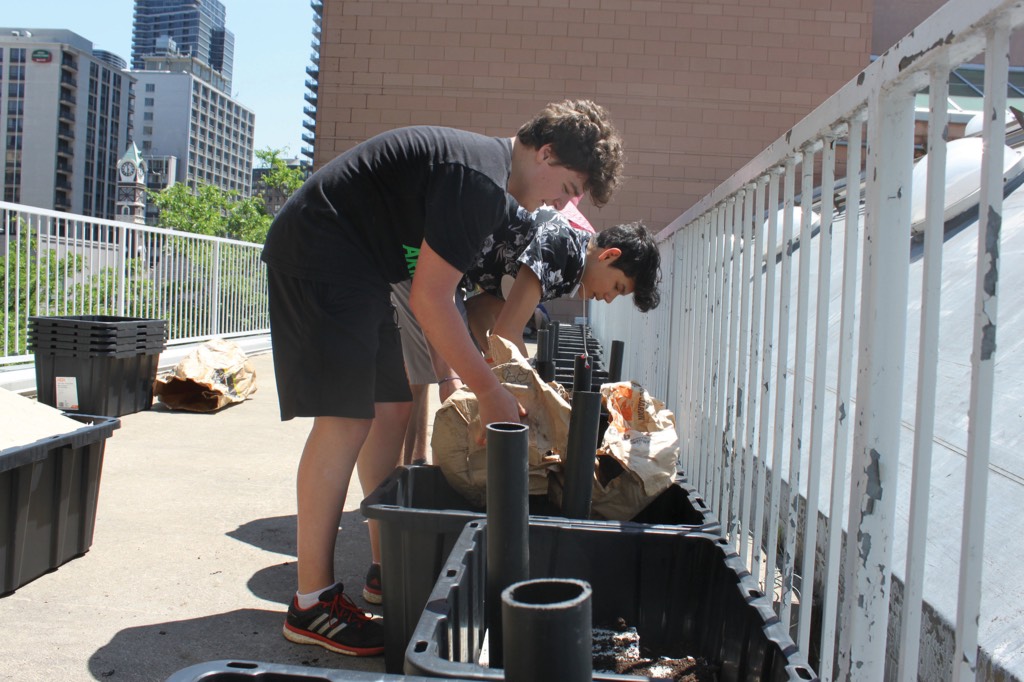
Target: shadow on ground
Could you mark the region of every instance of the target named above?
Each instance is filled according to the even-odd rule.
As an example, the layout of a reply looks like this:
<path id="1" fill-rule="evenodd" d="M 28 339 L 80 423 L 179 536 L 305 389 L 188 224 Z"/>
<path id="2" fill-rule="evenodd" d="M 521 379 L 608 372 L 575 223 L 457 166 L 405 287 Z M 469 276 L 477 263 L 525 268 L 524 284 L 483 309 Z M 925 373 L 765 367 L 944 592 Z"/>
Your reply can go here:
<path id="1" fill-rule="evenodd" d="M 295 590 L 297 578 L 295 554 L 295 515 L 254 519 L 228 533 L 234 539 L 280 556 L 280 561 L 268 564 L 247 580 L 247 587 L 255 597 L 274 603 L 266 609 L 247 608 L 191 619 L 123 629 L 89 658 L 89 671 L 96 680 L 166 680 L 171 674 L 190 666 L 223 659 L 244 660 L 305 667 L 309 666 L 383 672 L 383 658 L 356 659 L 332 654 L 320 648 L 291 644 L 280 635 L 287 604 Z M 357 511 L 343 513 L 335 560 L 337 577 L 349 587 L 348 591 L 360 606 L 378 614 L 381 608 L 368 606 L 359 597 L 363 577 L 370 561 L 365 518 Z"/>

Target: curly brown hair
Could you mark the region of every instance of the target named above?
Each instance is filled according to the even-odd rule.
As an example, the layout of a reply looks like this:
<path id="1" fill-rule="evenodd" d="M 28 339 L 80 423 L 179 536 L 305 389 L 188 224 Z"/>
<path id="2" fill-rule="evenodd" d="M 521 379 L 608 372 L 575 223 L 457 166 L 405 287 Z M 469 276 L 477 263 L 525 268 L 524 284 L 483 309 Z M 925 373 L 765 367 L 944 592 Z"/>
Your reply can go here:
<path id="1" fill-rule="evenodd" d="M 517 135 L 519 141 L 536 149 L 550 143 L 559 164 L 588 176 L 584 187 L 589 193 L 594 204 L 599 207 L 607 203 L 623 178 L 623 150 L 621 138 L 602 107 L 589 100 L 567 100 L 549 104 L 531 120 L 520 128 Z"/>

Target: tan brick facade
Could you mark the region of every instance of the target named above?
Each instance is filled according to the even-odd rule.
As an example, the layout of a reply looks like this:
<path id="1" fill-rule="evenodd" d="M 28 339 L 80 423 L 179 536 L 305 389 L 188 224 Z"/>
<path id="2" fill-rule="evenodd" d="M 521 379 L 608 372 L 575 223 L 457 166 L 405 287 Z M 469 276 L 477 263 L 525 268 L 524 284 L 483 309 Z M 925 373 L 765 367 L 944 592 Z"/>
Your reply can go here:
<path id="1" fill-rule="evenodd" d="M 626 142 L 628 182 L 601 211 L 584 201 L 581 207 L 597 229 L 640 218 L 658 231 L 764 148 L 867 65 L 871 47 L 873 0 L 536 0 L 324 0 L 315 153 L 316 167 L 365 138 L 392 127 L 416 124 L 437 124 L 508 136 L 548 101 L 567 98 L 591 98 L 608 109 Z"/>

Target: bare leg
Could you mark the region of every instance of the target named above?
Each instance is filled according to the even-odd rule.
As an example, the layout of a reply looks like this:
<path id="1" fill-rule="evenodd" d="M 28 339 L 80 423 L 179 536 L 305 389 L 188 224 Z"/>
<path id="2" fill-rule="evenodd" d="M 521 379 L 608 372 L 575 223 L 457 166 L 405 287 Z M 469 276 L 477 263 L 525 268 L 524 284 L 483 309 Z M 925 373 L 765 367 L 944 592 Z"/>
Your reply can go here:
<path id="1" fill-rule="evenodd" d="M 408 402 L 398 403 L 375 403 L 375 412 L 376 416 L 359 453 L 358 462 L 358 476 L 364 493 L 368 494 L 377 488 L 380 484 L 398 465 L 407 424 L 412 403 Z M 380 552 L 378 523 L 371 519 L 368 523 L 369 529 L 372 561 L 380 564 Z"/>
<path id="2" fill-rule="evenodd" d="M 371 420 L 330 417 L 316 417 L 302 453 L 297 476 L 297 525 L 298 591 L 306 593 L 331 586 L 336 580 L 334 570 L 334 554 L 340 520 L 352 472 L 362 445 L 370 430 Z"/>
<path id="3" fill-rule="evenodd" d="M 405 435 L 402 464 L 408 465 L 419 460 L 426 460 L 426 441 L 428 410 L 428 397 L 427 392 L 430 385 L 422 384 L 411 384 L 410 388 L 413 396 L 411 415 Z"/>

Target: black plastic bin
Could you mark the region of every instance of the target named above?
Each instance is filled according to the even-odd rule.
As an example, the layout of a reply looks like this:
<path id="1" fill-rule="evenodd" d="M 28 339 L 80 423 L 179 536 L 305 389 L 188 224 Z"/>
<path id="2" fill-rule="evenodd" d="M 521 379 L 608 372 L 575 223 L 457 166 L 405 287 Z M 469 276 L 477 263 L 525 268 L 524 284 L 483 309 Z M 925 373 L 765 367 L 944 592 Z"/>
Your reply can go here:
<path id="1" fill-rule="evenodd" d="M 153 387 L 160 354 L 165 347 L 166 320 L 105 316 L 72 316 L 68 317 L 30 317 L 29 348 L 35 355 L 37 398 L 40 402 L 68 412 L 118 417 L 151 408 L 153 398 Z"/>
<path id="2" fill-rule="evenodd" d="M 677 658 L 689 655 L 703 658 L 718 669 L 718 681 L 775 682 L 818 679 L 771 609 L 771 605 L 725 540 L 714 535 L 647 528 L 630 523 L 620 527 L 544 522 L 530 522 L 530 578 L 573 578 L 587 581 L 592 589 L 592 615 L 594 627 L 612 628 L 620 618 L 638 630 L 642 652 Z M 486 521 L 469 522 L 458 540 L 431 595 L 407 649 L 405 672 L 433 677 L 484 680 L 503 680 L 503 671 L 477 664 L 486 626 L 483 584 L 486 578 Z M 595 671 L 594 680 L 644 679 Z"/>
<path id="3" fill-rule="evenodd" d="M 486 510 L 472 505 L 449 485 L 439 467 L 422 465 L 398 468 L 361 503 L 361 513 L 379 524 L 382 561 L 382 582 L 384 586 L 383 616 L 386 630 L 385 653 L 386 671 L 394 673 L 402 672 L 404 651 L 444 563 L 467 522 L 485 518 Z M 695 531 L 718 534 L 721 526 L 695 489 L 679 479 L 630 522 L 596 521 L 578 521 L 574 522 L 617 528 L 632 523 L 646 528 L 667 527 L 675 531 Z M 556 512 L 543 496 L 531 500 L 531 518 L 541 518 Z"/>
<path id="4" fill-rule="evenodd" d="M 7 593 L 85 553 L 92 544 L 100 479 L 106 440 L 121 422 L 108 416 L 66 415 L 83 424 L 82 428 L 27 445 L 0 451 L 0 583 L 0 593 Z"/>
<path id="5" fill-rule="evenodd" d="M 429 682 L 428 678 L 370 672 L 352 671 L 329 668 L 311 667 L 303 665 L 285 665 L 251 661 L 221 660 L 194 665 L 176 672 L 167 678 L 167 682 Z"/>

